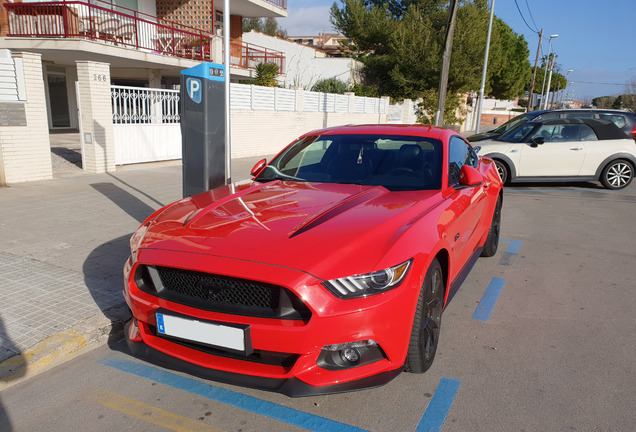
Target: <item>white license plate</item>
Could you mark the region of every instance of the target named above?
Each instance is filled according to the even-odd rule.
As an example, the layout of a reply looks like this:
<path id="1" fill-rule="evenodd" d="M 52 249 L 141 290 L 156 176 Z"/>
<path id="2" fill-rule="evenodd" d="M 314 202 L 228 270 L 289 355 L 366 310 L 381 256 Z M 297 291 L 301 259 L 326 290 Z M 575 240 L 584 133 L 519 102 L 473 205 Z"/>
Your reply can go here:
<path id="1" fill-rule="evenodd" d="M 157 328 L 158 333 L 189 341 L 192 341 L 213 346 L 220 347 L 242 352 L 251 351 L 251 343 L 247 340 L 249 337 L 249 331 L 246 335 L 246 328 L 242 328 L 202 321 L 191 318 L 180 317 L 157 312 L 156 314 Z"/>

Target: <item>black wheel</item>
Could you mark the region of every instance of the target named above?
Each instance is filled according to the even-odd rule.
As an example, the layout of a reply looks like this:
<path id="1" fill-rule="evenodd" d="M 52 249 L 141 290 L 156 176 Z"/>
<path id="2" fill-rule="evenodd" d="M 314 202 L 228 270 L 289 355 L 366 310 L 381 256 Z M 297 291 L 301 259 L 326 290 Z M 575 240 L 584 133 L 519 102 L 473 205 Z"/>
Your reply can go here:
<path id="1" fill-rule="evenodd" d="M 498 160 L 494 160 L 498 172 L 500 177 L 503 184 L 507 183 L 509 179 L 509 170 L 505 163 L 502 162 Z"/>
<path id="2" fill-rule="evenodd" d="M 444 282 L 442 270 L 438 260 L 434 259 L 427 272 L 420 294 L 413 324 L 410 342 L 405 363 L 405 371 L 415 373 L 423 373 L 431 367 L 435 356 L 439 338 L 444 295 Z"/>
<path id="3" fill-rule="evenodd" d="M 501 210 L 502 204 L 501 197 L 499 197 L 496 204 L 488 236 L 486 240 L 485 244 L 480 256 L 485 257 L 490 257 L 494 256 L 497 252 L 500 234 L 501 218 Z"/>
<path id="4" fill-rule="evenodd" d="M 615 160 L 606 166 L 603 171 L 601 177 L 601 182 L 606 188 L 615 190 L 623 188 L 630 184 L 634 176 L 634 167 L 628 162 L 624 160 Z"/>

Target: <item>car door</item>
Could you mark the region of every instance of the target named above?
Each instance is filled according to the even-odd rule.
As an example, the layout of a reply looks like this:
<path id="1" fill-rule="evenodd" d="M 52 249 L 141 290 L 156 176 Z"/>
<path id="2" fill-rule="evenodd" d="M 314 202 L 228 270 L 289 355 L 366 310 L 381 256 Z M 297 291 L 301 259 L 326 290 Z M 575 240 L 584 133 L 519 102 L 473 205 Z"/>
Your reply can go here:
<path id="1" fill-rule="evenodd" d="M 558 124 L 542 124 L 526 141 L 530 141 L 534 138 L 543 138 L 544 144 L 535 144 L 528 142 L 521 146 L 519 160 L 518 177 L 567 177 L 579 175 L 583 163 L 585 159 L 585 146 L 581 139 L 582 133 L 580 124 Z"/>
<path id="2" fill-rule="evenodd" d="M 450 193 L 446 211 L 450 221 L 447 230 L 448 239 L 451 245 L 451 254 L 458 266 L 451 269 L 453 279 L 464 264 L 471 258 L 472 254 L 477 247 L 481 236 L 477 229 L 480 218 L 483 213 L 487 195 L 484 189 L 484 184 L 472 187 L 459 187 L 459 174 L 463 165 L 467 164 L 477 168 L 479 160 L 472 148 L 467 143 L 457 136 L 452 136 L 449 143 L 448 185 Z"/>

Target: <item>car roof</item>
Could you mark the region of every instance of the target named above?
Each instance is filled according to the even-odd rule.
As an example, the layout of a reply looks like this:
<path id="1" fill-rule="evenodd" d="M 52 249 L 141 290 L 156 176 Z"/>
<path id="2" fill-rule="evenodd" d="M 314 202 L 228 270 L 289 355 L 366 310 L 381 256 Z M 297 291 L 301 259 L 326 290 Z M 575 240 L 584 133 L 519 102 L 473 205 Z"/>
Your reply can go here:
<path id="1" fill-rule="evenodd" d="M 402 125 L 398 124 L 392 125 L 364 124 L 366 125 L 344 125 L 315 130 L 304 134 L 303 137 L 313 135 L 337 135 L 348 134 L 371 135 L 393 135 L 416 136 L 426 137 L 440 139 L 454 135 L 460 136 L 457 132 L 451 129 L 442 128 L 429 125 Z"/>
<path id="2" fill-rule="evenodd" d="M 542 125 L 571 124 L 585 124 L 591 127 L 596 134 L 599 140 L 624 139 L 626 138 L 625 133 L 611 121 L 607 120 L 585 119 L 553 119 L 555 120 L 536 121 L 528 122 L 533 124 Z"/>
<path id="3" fill-rule="evenodd" d="M 531 111 L 526 114 L 532 118 L 538 117 L 538 116 L 550 113 L 556 113 L 560 114 L 567 113 L 589 113 L 596 114 L 601 113 L 614 114 L 618 114 L 630 116 L 634 116 L 634 113 L 627 111 L 620 110 L 614 109 L 606 109 L 591 108 L 587 109 L 563 109 L 541 110 Z"/>

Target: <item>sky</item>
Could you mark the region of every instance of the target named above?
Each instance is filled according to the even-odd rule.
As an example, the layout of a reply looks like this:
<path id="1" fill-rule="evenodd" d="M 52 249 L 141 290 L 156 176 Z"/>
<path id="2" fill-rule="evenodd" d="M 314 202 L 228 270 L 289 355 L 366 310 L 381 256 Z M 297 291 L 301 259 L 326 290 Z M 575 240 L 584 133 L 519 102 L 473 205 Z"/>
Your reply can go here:
<path id="1" fill-rule="evenodd" d="M 528 44 L 530 63 L 534 66 L 539 38 L 538 33 L 543 27 L 544 33 L 540 55 L 547 55 L 550 35 L 559 34 L 557 38 L 552 38 L 552 50 L 557 56 L 557 63 L 565 75 L 572 68 L 568 76 L 568 94 L 575 99 L 591 101 L 594 97 L 624 94 L 626 82 L 636 78 L 636 32 L 633 27 L 636 16 L 636 0 L 495 0 L 495 15 L 506 23 L 518 34 L 523 35 Z M 334 32 L 329 20 L 329 10 L 335 0 L 288 0 L 288 18 L 279 19 L 280 26 L 288 31 L 288 35 L 311 35 Z M 527 23 L 522 19 L 519 9 Z"/>

